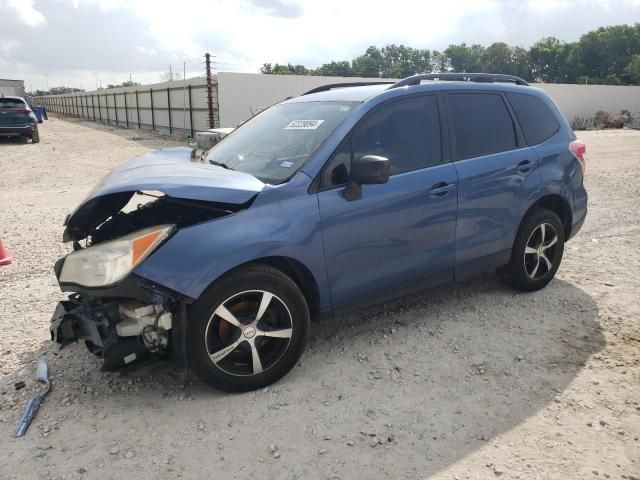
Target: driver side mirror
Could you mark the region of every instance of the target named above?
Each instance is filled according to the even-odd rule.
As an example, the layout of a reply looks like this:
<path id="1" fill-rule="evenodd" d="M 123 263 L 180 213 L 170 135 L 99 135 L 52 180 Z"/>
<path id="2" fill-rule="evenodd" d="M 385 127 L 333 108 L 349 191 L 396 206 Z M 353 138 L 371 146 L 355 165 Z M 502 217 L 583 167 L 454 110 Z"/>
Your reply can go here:
<path id="1" fill-rule="evenodd" d="M 370 155 L 366 155 L 352 161 L 349 176 L 349 180 L 343 192 L 344 197 L 349 201 L 358 200 L 362 195 L 362 190 L 361 186 L 365 184 L 384 184 L 389 180 L 390 172 L 390 162 L 388 158 L 380 156 Z"/>

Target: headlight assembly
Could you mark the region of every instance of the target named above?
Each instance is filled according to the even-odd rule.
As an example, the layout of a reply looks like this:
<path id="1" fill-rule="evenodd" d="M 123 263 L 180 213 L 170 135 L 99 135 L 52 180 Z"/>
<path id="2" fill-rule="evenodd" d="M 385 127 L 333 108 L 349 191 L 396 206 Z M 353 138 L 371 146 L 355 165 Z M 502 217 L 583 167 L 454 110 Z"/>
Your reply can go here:
<path id="1" fill-rule="evenodd" d="M 59 278 L 59 283 L 71 283 L 87 287 L 103 287 L 111 285 L 123 279 L 172 233 L 175 227 L 174 225 L 160 225 L 137 231 L 126 236 L 73 252 L 65 258 Z"/>

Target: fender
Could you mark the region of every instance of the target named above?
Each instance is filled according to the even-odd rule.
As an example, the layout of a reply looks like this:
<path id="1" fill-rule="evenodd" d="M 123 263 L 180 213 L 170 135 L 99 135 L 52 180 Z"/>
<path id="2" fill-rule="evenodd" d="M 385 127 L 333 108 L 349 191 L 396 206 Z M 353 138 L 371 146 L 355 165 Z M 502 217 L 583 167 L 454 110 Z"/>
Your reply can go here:
<path id="1" fill-rule="evenodd" d="M 327 308 L 331 306 L 330 292 L 327 278 L 319 211 L 316 195 L 306 193 L 310 179 L 304 174 L 294 180 L 298 187 L 284 191 L 276 187 L 260 194 L 249 209 L 218 219 L 181 229 L 137 268 L 133 273 L 193 299 L 198 299 L 206 288 L 223 274 L 236 267 L 261 258 L 275 256 L 291 258 L 303 264 L 313 275 L 319 291 L 319 308 Z M 278 201 L 268 201 L 263 196 L 276 197 Z M 296 195 L 299 189 L 304 189 L 304 196 Z"/>

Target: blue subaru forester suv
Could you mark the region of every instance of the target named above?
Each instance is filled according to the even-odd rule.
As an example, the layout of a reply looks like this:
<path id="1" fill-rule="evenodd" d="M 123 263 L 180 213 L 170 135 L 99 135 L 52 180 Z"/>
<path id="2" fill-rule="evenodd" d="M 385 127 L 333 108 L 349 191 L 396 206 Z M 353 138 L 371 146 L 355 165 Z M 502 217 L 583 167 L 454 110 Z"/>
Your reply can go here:
<path id="1" fill-rule="evenodd" d="M 64 240 L 73 243 L 74 251 L 56 262 L 55 271 L 62 290 L 73 293 L 56 307 L 51 326 L 52 339 L 63 345 L 80 339 L 104 360 L 104 370 L 118 369 L 160 356 L 173 356 L 211 386 L 228 391 L 243 391 L 266 386 L 284 376 L 297 362 L 306 344 L 310 321 L 494 269 L 517 290 L 536 291 L 551 281 L 561 262 L 565 243 L 582 227 L 587 211 L 587 194 L 583 185 L 585 146 L 576 137 L 548 95 L 514 76 L 479 74 L 415 75 L 392 85 L 329 85 L 270 107 L 241 126 L 198 161 L 186 147 L 151 153 L 124 164 L 105 177 L 65 222 Z"/>

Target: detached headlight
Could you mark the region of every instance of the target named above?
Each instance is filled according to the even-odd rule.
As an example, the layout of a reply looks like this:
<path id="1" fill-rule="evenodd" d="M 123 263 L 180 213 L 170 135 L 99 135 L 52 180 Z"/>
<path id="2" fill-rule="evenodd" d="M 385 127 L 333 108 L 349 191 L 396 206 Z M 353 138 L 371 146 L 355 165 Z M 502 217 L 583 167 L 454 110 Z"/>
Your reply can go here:
<path id="1" fill-rule="evenodd" d="M 114 240 L 73 252 L 65 258 L 59 279 L 59 283 L 72 283 L 87 287 L 101 287 L 113 284 L 121 280 L 127 275 L 140 263 L 161 243 L 174 231 L 174 225 L 162 225 L 144 229 Z"/>

